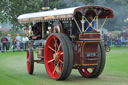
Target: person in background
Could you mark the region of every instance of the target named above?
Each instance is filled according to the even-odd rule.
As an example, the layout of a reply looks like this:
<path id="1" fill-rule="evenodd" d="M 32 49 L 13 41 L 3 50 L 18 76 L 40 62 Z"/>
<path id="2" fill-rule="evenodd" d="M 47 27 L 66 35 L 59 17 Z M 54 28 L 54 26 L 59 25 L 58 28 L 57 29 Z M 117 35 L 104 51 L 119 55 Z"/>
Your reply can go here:
<path id="1" fill-rule="evenodd" d="M 19 33 L 17 33 L 16 40 L 17 41 L 16 44 L 17 50 L 20 50 L 21 39 L 21 35 L 20 37 Z"/>
<path id="2" fill-rule="evenodd" d="M 0 41 L 0 51 L 1 53 L 2 47 L 1 46 L 2 46 Z M 1 36 L 1 31 L 0 33 L 0 38 Z"/>
<path id="3" fill-rule="evenodd" d="M 2 52 L 7 51 L 7 44 L 8 40 L 5 36 L 4 34 L 1 39 L 2 47 Z"/>
<path id="4" fill-rule="evenodd" d="M 120 37 L 122 44 L 123 45 L 126 47 L 126 41 L 124 37 L 122 35 L 121 38 Z"/>
<path id="5" fill-rule="evenodd" d="M 14 36 L 12 39 L 12 50 L 14 53 L 16 46 L 16 38 Z"/>
<path id="6" fill-rule="evenodd" d="M 1 45 L 1 41 L 0 43 L 0 53 L 2 49 L 1 48 L 2 48 Z"/>
<path id="7" fill-rule="evenodd" d="M 25 34 L 22 40 L 23 40 L 23 49 L 26 50 L 27 49 L 27 45 L 29 40 L 27 36 Z"/>
<path id="8" fill-rule="evenodd" d="M 8 34 L 6 38 L 8 39 L 7 45 L 7 49 L 8 51 L 10 47 L 11 37 L 10 36 L 12 35 Z"/>

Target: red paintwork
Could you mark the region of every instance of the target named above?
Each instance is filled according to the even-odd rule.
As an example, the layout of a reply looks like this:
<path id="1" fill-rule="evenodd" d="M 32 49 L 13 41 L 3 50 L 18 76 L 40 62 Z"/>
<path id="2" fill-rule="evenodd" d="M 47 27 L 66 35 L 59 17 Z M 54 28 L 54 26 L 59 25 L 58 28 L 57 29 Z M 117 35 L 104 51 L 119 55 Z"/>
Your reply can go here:
<path id="1" fill-rule="evenodd" d="M 77 65 L 88 64 L 86 65 L 93 64 L 97 64 L 98 59 L 97 58 L 99 57 L 95 56 L 87 56 L 84 54 L 89 53 L 96 53 L 97 55 L 97 50 L 98 42 L 88 43 L 87 41 L 84 45 L 84 42 L 73 42 L 73 49 L 74 53 L 73 51 L 74 57 L 74 65 L 75 65 L 79 64 Z"/>
<path id="2" fill-rule="evenodd" d="M 47 39 L 47 42 L 45 46 L 45 59 L 44 57 L 45 65 L 46 69 L 51 78 L 55 79 L 59 77 L 61 74 L 63 67 L 63 63 L 64 59 L 63 50 L 61 43 L 57 37 L 58 36 L 53 35 L 51 36 Z"/>
<path id="3" fill-rule="evenodd" d="M 92 74 L 95 69 L 93 68 L 80 68 L 78 69 L 80 72 L 84 77 L 92 75 Z"/>
<path id="4" fill-rule="evenodd" d="M 28 49 L 27 52 L 27 71 L 30 72 L 30 53 Z"/>
<path id="5" fill-rule="evenodd" d="M 79 57 L 80 59 L 80 54 L 82 50 L 81 49 L 82 45 L 81 42 L 72 42 L 73 44 L 73 48 L 74 60 L 74 66 L 76 64 L 80 64 L 80 60 Z"/>
<path id="6" fill-rule="evenodd" d="M 89 39 L 89 40 L 94 39 L 100 39 L 100 34 L 99 33 L 95 34 L 95 32 L 93 33 L 83 33 L 79 34 L 79 38 L 80 40 Z"/>
<path id="7" fill-rule="evenodd" d="M 112 9 L 101 6 L 83 6 L 83 7 L 79 7 L 79 8 L 77 8 L 74 10 L 74 17 L 76 15 L 77 12 L 80 12 L 82 15 L 86 15 L 86 12 L 89 9 L 89 14 L 91 15 L 91 14 L 94 14 L 94 13 L 97 15 L 98 15 L 98 18 L 106 18 L 106 16 L 108 16 L 108 18 L 113 18 L 114 17 L 114 14 L 113 12 Z M 99 11 L 99 10 L 101 10 Z M 86 10 L 86 11 L 85 11 Z M 100 11 L 101 11 L 101 12 Z"/>

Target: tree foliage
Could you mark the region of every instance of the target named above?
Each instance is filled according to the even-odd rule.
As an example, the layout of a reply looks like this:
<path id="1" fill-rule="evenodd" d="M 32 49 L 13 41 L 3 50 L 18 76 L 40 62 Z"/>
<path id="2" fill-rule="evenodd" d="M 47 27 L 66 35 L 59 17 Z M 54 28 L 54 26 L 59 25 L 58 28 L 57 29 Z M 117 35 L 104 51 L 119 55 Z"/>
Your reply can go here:
<path id="1" fill-rule="evenodd" d="M 0 14 L 0 18 L 1 22 L 6 22 L 8 19 L 11 23 L 12 25 L 13 23 L 13 28 L 16 29 L 17 29 L 21 26 L 20 25 L 17 20 L 17 17 L 22 14 L 24 13 L 28 13 L 36 11 L 34 12 L 39 11 L 41 11 L 42 4 L 42 0 L 2 0 L 1 4 L 0 5 L 1 6 L 0 9 L 1 13 Z"/>

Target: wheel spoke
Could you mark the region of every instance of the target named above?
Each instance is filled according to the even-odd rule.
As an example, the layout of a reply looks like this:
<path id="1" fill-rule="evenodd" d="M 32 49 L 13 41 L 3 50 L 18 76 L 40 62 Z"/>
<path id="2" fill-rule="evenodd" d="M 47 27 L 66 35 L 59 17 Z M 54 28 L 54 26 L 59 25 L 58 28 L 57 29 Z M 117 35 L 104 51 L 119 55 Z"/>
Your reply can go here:
<path id="1" fill-rule="evenodd" d="M 45 47 L 45 51 L 44 56 L 45 56 L 44 61 L 46 69 L 47 72 L 49 76 L 53 79 L 58 80 L 62 80 L 68 78 L 69 75 L 71 71 L 73 62 L 72 56 L 69 58 L 69 55 L 72 55 L 68 53 L 71 53 L 72 51 L 72 49 L 67 50 L 69 49 L 67 48 L 73 48 L 70 46 L 72 46 L 68 38 L 68 36 L 67 38 L 64 34 L 56 33 L 54 35 L 54 33 L 50 35 L 47 40 Z M 69 60 L 67 59 L 71 59 Z"/>
<path id="2" fill-rule="evenodd" d="M 87 68 L 85 72 L 88 76 L 89 75 L 91 74 L 90 70 L 89 72 Z"/>
<path id="3" fill-rule="evenodd" d="M 55 50 L 50 46 L 47 47 L 49 48 L 53 51 L 56 52 L 56 50 Z"/>
<path id="4" fill-rule="evenodd" d="M 61 63 L 58 67 L 59 72 L 61 73 L 62 71 L 63 65 Z"/>
<path id="5" fill-rule="evenodd" d="M 48 61 L 48 63 L 52 62 L 56 59 L 52 59 Z"/>
<path id="6" fill-rule="evenodd" d="M 63 55 L 65 53 L 62 52 L 59 54 Z"/>
<path id="7" fill-rule="evenodd" d="M 87 68 L 85 71 L 86 74 L 89 75 L 93 72 L 94 68 Z"/>
<path id="8" fill-rule="evenodd" d="M 64 63 L 60 58 L 59 61 L 61 64 L 65 64 Z"/>
<path id="9" fill-rule="evenodd" d="M 55 49 L 57 52 L 58 44 L 55 38 L 54 37 L 55 45 Z"/>
<path id="10" fill-rule="evenodd" d="M 54 74 L 58 66 L 58 64 L 57 64 L 54 69 L 52 73 L 53 74 Z"/>
<path id="11" fill-rule="evenodd" d="M 57 51 L 59 51 L 61 46 L 61 42 L 58 47 Z"/>

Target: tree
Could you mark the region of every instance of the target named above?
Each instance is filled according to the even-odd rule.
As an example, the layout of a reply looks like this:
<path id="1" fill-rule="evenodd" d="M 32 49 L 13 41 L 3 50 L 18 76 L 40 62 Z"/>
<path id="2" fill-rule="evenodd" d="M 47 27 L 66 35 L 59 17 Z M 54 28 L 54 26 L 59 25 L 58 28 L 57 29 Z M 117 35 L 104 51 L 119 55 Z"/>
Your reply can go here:
<path id="1" fill-rule="evenodd" d="M 1 11 L 0 15 L 0 19 L 1 21 L 0 22 L 6 22 L 8 19 L 11 23 L 12 25 L 13 23 L 13 28 L 16 29 L 17 29 L 22 26 L 18 23 L 17 18 L 19 15 L 26 13 L 28 13 L 36 11 L 41 11 L 42 5 L 42 0 L 2 0 L 1 4 L 0 5 L 1 6 L 0 9 L 1 10 L 0 13 Z"/>

